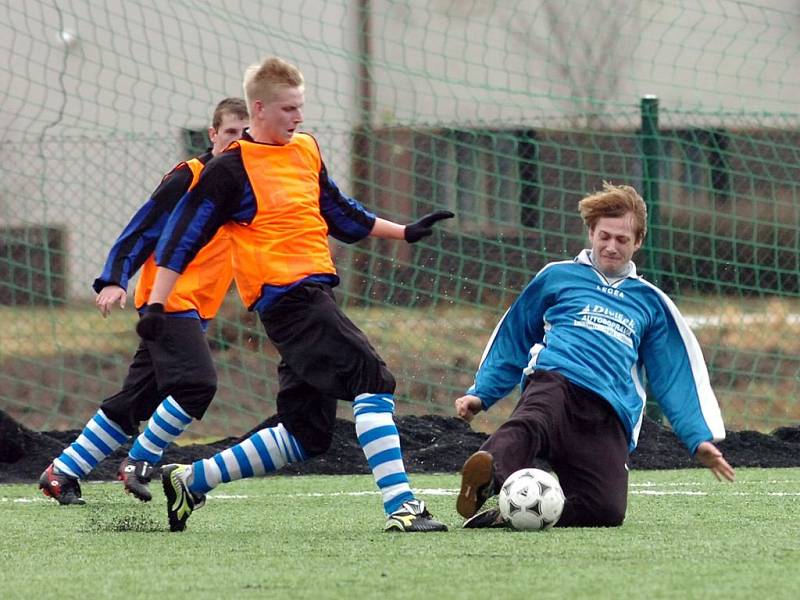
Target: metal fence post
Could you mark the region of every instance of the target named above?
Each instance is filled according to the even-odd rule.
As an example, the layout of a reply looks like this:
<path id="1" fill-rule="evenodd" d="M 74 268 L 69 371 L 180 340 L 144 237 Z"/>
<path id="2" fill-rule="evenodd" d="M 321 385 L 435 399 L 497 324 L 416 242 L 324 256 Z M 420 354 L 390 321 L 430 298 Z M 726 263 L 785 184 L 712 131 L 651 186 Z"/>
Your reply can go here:
<path id="1" fill-rule="evenodd" d="M 641 100 L 641 138 L 642 160 L 642 176 L 643 196 L 648 207 L 648 233 L 644 245 L 648 277 L 654 284 L 659 285 L 662 271 L 659 234 L 660 224 L 660 173 L 661 151 L 659 140 L 658 115 L 658 97 L 651 95 L 645 95 Z M 646 415 L 655 421 L 661 423 L 664 419 L 663 414 L 657 403 L 648 399 L 646 406 Z"/>

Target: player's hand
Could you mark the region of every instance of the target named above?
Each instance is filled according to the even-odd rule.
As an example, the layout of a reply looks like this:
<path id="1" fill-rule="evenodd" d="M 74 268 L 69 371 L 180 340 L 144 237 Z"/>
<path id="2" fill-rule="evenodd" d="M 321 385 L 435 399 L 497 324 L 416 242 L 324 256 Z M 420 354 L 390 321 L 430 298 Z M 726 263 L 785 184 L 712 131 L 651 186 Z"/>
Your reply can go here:
<path id="1" fill-rule="evenodd" d="M 115 285 L 108 285 L 103 288 L 97 296 L 95 302 L 103 317 L 105 318 L 109 315 L 114 304 L 119 303 L 120 308 L 124 309 L 127 296 L 126 292 L 122 287 Z"/>
<path id="2" fill-rule="evenodd" d="M 459 417 L 467 422 L 471 422 L 474 416 L 483 410 L 483 406 L 479 397 L 472 395 L 466 395 L 456 399 L 455 404 L 456 412 Z"/>
<path id="3" fill-rule="evenodd" d="M 417 221 L 405 226 L 404 235 L 404 239 L 409 243 L 414 243 L 425 237 L 430 236 L 433 232 L 432 226 L 440 220 L 452 218 L 455 216 L 452 212 L 444 210 L 439 210 L 432 213 L 427 214 Z"/>
<path id="4" fill-rule="evenodd" d="M 698 447 L 694 455 L 700 463 L 711 470 L 715 477 L 719 480 L 725 479 L 732 482 L 735 480 L 735 471 L 724 458 L 721 452 L 715 445 L 710 442 L 702 442 Z"/>
<path id="5" fill-rule="evenodd" d="M 136 326 L 136 331 L 143 340 L 152 341 L 157 340 L 163 332 L 166 321 L 163 304 L 158 303 L 154 303 L 147 306 Z"/>

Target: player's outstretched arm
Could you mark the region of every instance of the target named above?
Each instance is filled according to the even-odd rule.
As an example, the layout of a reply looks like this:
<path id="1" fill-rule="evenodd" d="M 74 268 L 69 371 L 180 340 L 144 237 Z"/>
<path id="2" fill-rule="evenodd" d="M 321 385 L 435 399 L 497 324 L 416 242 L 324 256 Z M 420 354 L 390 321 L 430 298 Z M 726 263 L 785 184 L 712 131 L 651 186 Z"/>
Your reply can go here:
<path id="1" fill-rule="evenodd" d="M 370 233 L 370 237 L 376 237 L 386 239 L 391 239 L 404 240 L 410 243 L 414 243 L 432 234 L 434 224 L 441 220 L 452 218 L 455 216 L 452 212 L 444 210 L 439 210 L 424 216 L 417 221 L 407 225 L 403 225 L 381 218 L 377 218 Z"/>
<path id="2" fill-rule="evenodd" d="M 424 216 L 415 222 L 405 226 L 404 239 L 409 243 L 414 243 L 425 237 L 430 236 L 433 232 L 433 225 L 438 221 L 451 218 L 455 216 L 452 212 L 444 210 L 438 210 Z"/>
<path id="3" fill-rule="evenodd" d="M 109 315 L 114 304 L 119 303 L 120 308 L 124 310 L 127 296 L 126 290 L 117 285 L 108 285 L 101 289 L 96 298 L 95 303 L 104 318 Z"/>
<path id="4" fill-rule="evenodd" d="M 483 407 L 479 397 L 472 395 L 466 395 L 456 399 L 455 404 L 456 412 L 459 417 L 469 423 L 473 419 L 475 415 L 482 411 Z"/>
<path id="5" fill-rule="evenodd" d="M 705 441 L 701 443 L 695 452 L 695 456 L 700 463 L 711 470 L 715 477 L 719 480 L 724 479 L 733 482 L 735 479 L 735 471 L 725 459 L 720 451 L 713 443 Z"/>

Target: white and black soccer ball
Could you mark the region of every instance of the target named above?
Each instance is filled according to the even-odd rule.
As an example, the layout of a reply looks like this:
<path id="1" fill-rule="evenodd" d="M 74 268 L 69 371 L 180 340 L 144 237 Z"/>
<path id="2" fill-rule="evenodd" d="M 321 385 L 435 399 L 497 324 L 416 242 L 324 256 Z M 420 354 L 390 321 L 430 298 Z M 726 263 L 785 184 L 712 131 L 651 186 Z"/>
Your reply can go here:
<path id="1" fill-rule="evenodd" d="M 506 480 L 499 493 L 499 507 L 501 515 L 508 525 L 514 529 L 526 531 L 534 531 L 548 529 L 555 525 L 562 513 L 565 501 L 565 497 L 557 479 L 548 472 L 533 468 L 525 468 L 512 473 Z"/>

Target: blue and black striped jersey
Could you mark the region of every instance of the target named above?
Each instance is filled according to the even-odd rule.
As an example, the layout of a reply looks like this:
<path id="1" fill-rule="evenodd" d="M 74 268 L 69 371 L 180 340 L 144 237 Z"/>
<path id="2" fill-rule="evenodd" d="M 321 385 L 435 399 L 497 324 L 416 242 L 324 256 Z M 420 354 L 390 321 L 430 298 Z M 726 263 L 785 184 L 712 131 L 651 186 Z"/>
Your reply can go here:
<path id="1" fill-rule="evenodd" d="M 155 251 L 158 240 L 171 214 L 188 190 L 193 178 L 193 173 L 184 161 L 165 175 L 146 203 L 136 212 L 112 246 L 100 276 L 94 280 L 92 287 L 98 293 L 107 285 L 117 285 L 126 290 L 130 279 L 139 269 L 150 255 Z M 212 154 L 208 152 L 196 158 L 204 164 L 211 160 Z"/>

